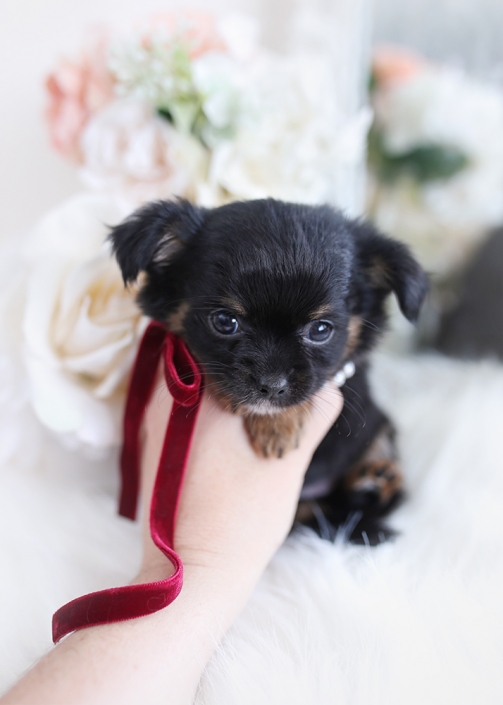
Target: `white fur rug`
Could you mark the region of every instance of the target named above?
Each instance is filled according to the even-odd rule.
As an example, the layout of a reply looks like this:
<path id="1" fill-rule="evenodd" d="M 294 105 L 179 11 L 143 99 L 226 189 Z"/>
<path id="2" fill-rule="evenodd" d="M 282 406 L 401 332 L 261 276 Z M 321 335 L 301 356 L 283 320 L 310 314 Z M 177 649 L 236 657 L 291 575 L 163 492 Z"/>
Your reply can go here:
<path id="1" fill-rule="evenodd" d="M 325 543 L 308 532 L 294 534 L 277 554 L 245 611 L 208 667 L 196 702 L 206 705 L 455 705 L 502 705 L 503 689 L 503 368 L 496 363 L 465 364 L 436 357 L 395 357 L 381 354 L 376 361 L 374 379 L 379 398 L 397 422 L 410 497 L 392 520 L 401 533 L 396 541 L 373 549 Z M 1 627 L 0 690 L 4 689 L 50 646 L 51 613 L 64 602 L 87 591 L 126 582 L 134 572 L 139 556 L 138 527 L 115 515 L 116 481 L 115 460 L 92 462 L 79 459 L 42 434 L 20 398 L 9 399 L 9 386 L 17 370 L 1 366 L 3 412 L 0 416 L 0 450 L 4 456 L 0 469 L 0 529 L 1 541 L 0 620 Z M 15 441 L 21 439 L 22 452 L 6 460 Z"/>

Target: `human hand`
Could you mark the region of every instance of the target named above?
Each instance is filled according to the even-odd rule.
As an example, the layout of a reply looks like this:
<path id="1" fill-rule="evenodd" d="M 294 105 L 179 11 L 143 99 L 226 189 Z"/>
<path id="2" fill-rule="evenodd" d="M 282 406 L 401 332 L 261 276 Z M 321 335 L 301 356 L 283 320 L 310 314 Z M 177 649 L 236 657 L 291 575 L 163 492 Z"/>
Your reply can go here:
<path id="1" fill-rule="evenodd" d="M 212 596 L 225 629 L 242 608 L 271 558 L 287 536 L 292 524 L 305 472 L 314 451 L 342 409 L 343 399 L 338 387 L 329 384 L 316 396 L 314 406 L 307 420 L 300 447 L 281 459 L 257 457 L 250 446 L 241 417 L 226 412 L 207 393 L 203 396 L 180 501 L 175 534 L 175 547 L 185 565 L 184 590 L 193 582 L 204 583 L 206 596 Z M 142 567 L 135 582 L 143 582 L 165 578 L 171 574 L 172 566 L 151 540 L 148 522 L 150 499 L 172 400 L 160 377 L 159 384 L 145 415 L 145 439 L 142 463 L 142 496 L 144 539 L 144 555 Z"/>

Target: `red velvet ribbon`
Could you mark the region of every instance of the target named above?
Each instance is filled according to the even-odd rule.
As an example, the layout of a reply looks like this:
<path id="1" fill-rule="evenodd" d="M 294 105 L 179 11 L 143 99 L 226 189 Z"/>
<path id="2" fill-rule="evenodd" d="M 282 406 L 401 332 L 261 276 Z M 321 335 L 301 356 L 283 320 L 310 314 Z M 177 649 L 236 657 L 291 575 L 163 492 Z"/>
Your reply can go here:
<path id="1" fill-rule="evenodd" d="M 124 419 L 124 439 L 121 457 L 122 486 L 119 507 L 120 515 L 135 519 L 139 487 L 141 450 L 140 430 L 145 411 L 153 390 L 159 359 L 164 356 L 164 374 L 173 402 L 156 477 L 150 509 L 150 530 L 153 541 L 172 563 L 175 571 L 168 579 L 154 582 L 108 589 L 88 594 L 73 600 L 62 607 L 54 614 L 52 625 L 54 643 L 71 632 L 86 627 L 131 619 L 153 613 L 169 605 L 179 594 L 183 581 L 183 565 L 173 546 L 178 503 L 202 393 L 202 378 L 199 368 L 181 339 L 168 332 L 158 323 L 152 322 L 147 329 L 139 347 L 129 386 Z"/>

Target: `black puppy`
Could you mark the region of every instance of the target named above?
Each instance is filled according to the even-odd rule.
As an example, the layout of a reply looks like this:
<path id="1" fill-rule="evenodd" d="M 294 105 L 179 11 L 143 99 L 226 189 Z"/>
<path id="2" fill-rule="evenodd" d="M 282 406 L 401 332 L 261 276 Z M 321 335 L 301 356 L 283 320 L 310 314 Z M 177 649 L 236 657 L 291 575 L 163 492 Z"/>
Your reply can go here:
<path id="1" fill-rule="evenodd" d="M 303 206 L 269 199 L 234 203 L 214 209 L 198 208 L 184 200 L 154 202 L 143 207 L 110 232 L 113 248 L 126 283 L 139 282 L 138 303 L 145 314 L 165 324 L 168 329 L 182 336 L 206 373 L 210 387 L 225 406 L 242 415 L 251 444 L 258 454 L 280 456 L 297 445 L 310 401 L 327 380 L 343 368 L 356 374 L 344 386 L 344 411 L 316 451 L 306 477 L 297 518 L 333 538 L 337 526 L 346 525 L 350 540 L 375 544 L 390 534 L 381 521 L 401 494 L 401 476 L 396 460 L 393 425 L 371 400 L 367 382 L 367 357 L 385 323 L 384 299 L 393 291 L 406 318 L 415 321 L 428 286 L 425 275 L 404 245 L 380 235 L 370 224 L 349 219 L 328 206 Z"/>

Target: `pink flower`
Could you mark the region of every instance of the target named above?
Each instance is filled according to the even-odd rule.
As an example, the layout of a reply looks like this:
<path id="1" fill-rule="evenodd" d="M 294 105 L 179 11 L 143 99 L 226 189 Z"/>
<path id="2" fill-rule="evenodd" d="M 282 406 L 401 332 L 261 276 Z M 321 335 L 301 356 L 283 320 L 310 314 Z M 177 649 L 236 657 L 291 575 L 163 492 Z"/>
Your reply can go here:
<path id="1" fill-rule="evenodd" d="M 65 156 L 78 162 L 81 162 L 80 139 L 83 130 L 90 118 L 113 98 L 113 79 L 106 64 L 107 44 L 105 38 L 101 35 L 89 49 L 82 54 L 80 61 L 63 60 L 57 69 L 47 78 L 46 85 L 49 99 L 46 111 L 46 116 L 52 145 Z"/>
<path id="2" fill-rule="evenodd" d="M 154 16 L 149 23 L 143 38 L 144 45 L 149 46 L 153 38 L 164 35 L 172 41 L 178 40 L 188 47 L 190 57 L 194 59 L 208 52 L 215 51 L 226 51 L 226 46 L 217 29 L 214 18 L 209 14 L 199 11 L 186 11 L 172 14 L 159 14 Z"/>
<path id="3" fill-rule="evenodd" d="M 427 64 L 425 59 L 411 51 L 403 48 L 392 46 L 381 46 L 375 50 L 372 63 L 372 67 L 373 73 L 378 83 L 384 84 L 397 83 L 408 80 L 422 70 Z"/>

